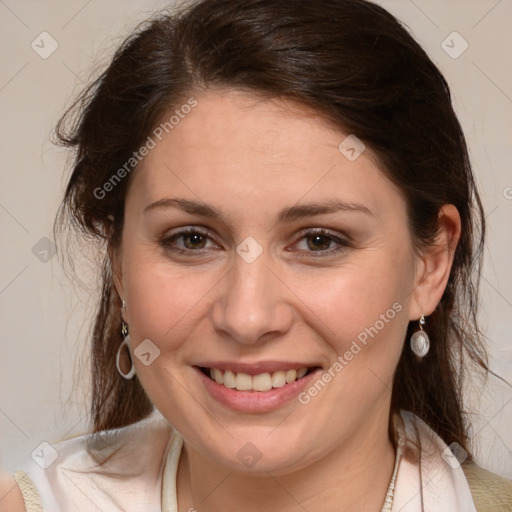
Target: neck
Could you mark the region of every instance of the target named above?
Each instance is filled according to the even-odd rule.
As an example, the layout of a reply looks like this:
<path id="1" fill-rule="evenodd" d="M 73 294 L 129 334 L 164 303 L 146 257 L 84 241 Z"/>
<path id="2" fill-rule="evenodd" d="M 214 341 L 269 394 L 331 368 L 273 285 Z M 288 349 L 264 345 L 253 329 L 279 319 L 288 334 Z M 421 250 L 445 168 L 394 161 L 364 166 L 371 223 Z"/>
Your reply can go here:
<path id="1" fill-rule="evenodd" d="M 360 427 L 352 438 L 309 466 L 291 473 L 275 476 L 269 472 L 257 475 L 236 472 L 203 456 L 184 444 L 178 468 L 177 481 L 179 510 L 206 512 L 225 510 L 243 510 L 247 512 L 258 512 L 265 510 L 288 512 L 303 510 L 310 512 L 327 512 L 334 511 L 353 512 L 362 510 L 380 512 L 387 492 L 394 465 L 395 453 L 388 434 L 387 420 Z"/>

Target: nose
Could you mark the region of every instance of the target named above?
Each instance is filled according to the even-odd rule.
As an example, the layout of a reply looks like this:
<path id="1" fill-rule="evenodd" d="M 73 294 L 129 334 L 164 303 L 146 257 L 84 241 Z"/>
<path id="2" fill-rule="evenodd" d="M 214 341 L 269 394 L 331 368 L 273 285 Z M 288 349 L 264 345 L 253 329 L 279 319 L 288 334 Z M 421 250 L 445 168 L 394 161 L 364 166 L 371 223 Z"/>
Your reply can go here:
<path id="1" fill-rule="evenodd" d="M 255 261 L 250 264 L 237 256 L 232 270 L 226 275 L 217 291 L 218 295 L 212 307 L 212 322 L 215 330 L 222 335 L 244 344 L 253 344 L 269 340 L 285 333 L 291 328 L 293 317 L 292 306 L 289 300 L 290 292 L 276 274 L 268 265 L 268 260 L 261 256 Z"/>

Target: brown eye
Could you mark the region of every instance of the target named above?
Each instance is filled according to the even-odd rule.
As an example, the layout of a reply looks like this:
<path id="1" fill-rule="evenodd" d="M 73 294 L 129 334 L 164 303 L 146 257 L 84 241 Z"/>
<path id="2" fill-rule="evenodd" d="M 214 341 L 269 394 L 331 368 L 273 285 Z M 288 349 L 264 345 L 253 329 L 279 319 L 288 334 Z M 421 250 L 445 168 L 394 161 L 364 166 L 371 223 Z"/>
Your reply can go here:
<path id="1" fill-rule="evenodd" d="M 324 235 L 316 234 L 315 235 L 311 235 L 306 239 L 308 240 L 307 244 L 309 249 L 313 251 L 325 250 L 329 249 L 332 242 L 333 242 L 332 238 Z"/>
<path id="2" fill-rule="evenodd" d="M 191 255 L 194 253 L 200 254 L 202 251 L 206 251 L 212 249 L 219 249 L 218 245 L 214 242 L 207 232 L 203 232 L 197 229 L 191 228 L 188 229 L 180 230 L 160 241 L 160 245 L 169 251 L 172 251 L 178 253 L 187 253 Z"/>
<path id="3" fill-rule="evenodd" d="M 183 245 L 188 249 L 200 249 L 205 247 L 207 239 L 207 237 L 199 233 L 189 233 L 181 236 L 177 238 L 183 238 Z"/>
<path id="4" fill-rule="evenodd" d="M 295 245 L 295 249 L 298 249 L 299 253 L 308 254 L 315 257 L 330 256 L 344 251 L 351 247 L 350 242 L 346 238 L 327 231 L 323 228 L 317 228 L 317 229 L 304 232 L 303 235 Z"/>

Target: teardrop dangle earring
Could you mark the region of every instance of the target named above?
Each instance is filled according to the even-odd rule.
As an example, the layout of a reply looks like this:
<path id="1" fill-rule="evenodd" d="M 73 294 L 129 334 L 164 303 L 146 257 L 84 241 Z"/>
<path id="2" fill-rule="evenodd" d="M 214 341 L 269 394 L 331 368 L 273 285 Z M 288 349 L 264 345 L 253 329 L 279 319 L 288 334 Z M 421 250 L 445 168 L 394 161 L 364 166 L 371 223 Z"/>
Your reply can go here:
<path id="1" fill-rule="evenodd" d="M 124 339 L 117 351 L 116 356 L 116 367 L 120 375 L 125 379 L 130 380 L 134 377 L 135 373 L 135 367 L 131 358 L 130 351 L 130 338 L 128 329 L 128 325 L 122 319 L 121 324 L 121 333 Z M 130 362 L 131 366 L 129 372 L 125 373 L 121 370 L 120 363 L 121 353 L 125 346 L 127 347 L 128 351 L 128 355 Z M 125 309 L 126 305 L 123 299 L 122 305 L 122 309 Z"/>
<path id="2" fill-rule="evenodd" d="M 423 313 L 419 321 L 419 330 L 414 333 L 411 337 L 410 342 L 411 349 L 416 356 L 421 359 L 427 355 L 429 351 L 430 346 L 430 342 L 428 334 L 423 330 L 423 325 L 425 325 L 425 318 Z"/>

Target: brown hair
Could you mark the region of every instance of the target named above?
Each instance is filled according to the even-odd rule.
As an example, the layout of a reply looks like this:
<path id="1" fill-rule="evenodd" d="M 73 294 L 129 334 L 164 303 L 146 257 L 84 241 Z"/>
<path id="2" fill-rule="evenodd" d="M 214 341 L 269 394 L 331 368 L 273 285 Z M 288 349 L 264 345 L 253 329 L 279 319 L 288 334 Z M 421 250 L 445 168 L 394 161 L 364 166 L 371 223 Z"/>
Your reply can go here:
<path id="1" fill-rule="evenodd" d="M 76 150 L 76 158 L 55 227 L 62 227 L 68 218 L 79 233 L 99 242 L 103 250 L 102 293 L 92 333 L 92 421 L 95 432 L 132 423 L 148 415 L 153 408 L 137 378 L 126 382 L 116 372 L 115 355 L 120 343 L 120 300 L 112 282 L 112 273 L 107 251 L 118 248 L 123 224 L 124 199 L 129 178 L 122 180 L 100 200 L 95 193 L 141 146 L 163 115 L 193 93 L 209 86 L 250 90 L 266 96 L 288 98 L 308 106 L 360 139 L 376 153 L 383 172 L 399 187 L 407 201 L 410 229 L 417 247 L 431 243 L 438 229 L 437 215 L 442 204 L 455 204 L 463 225 L 447 288 L 435 312 L 427 320 L 432 350 L 419 362 L 407 348 L 403 351 L 395 374 L 391 409 L 408 409 L 427 422 L 449 444 L 455 440 L 470 453 L 462 401 L 463 356 L 487 370 L 486 355 L 476 321 L 477 298 L 484 230 L 483 210 L 471 170 L 464 136 L 451 104 L 449 88 L 441 73 L 403 26 L 385 9 L 364 0 L 202 0 L 173 14 L 161 13 L 143 24 L 121 45 L 107 69 L 88 87 L 59 122 L 57 129 L 58 142 Z M 411 323 L 407 335 L 417 328 Z"/>

